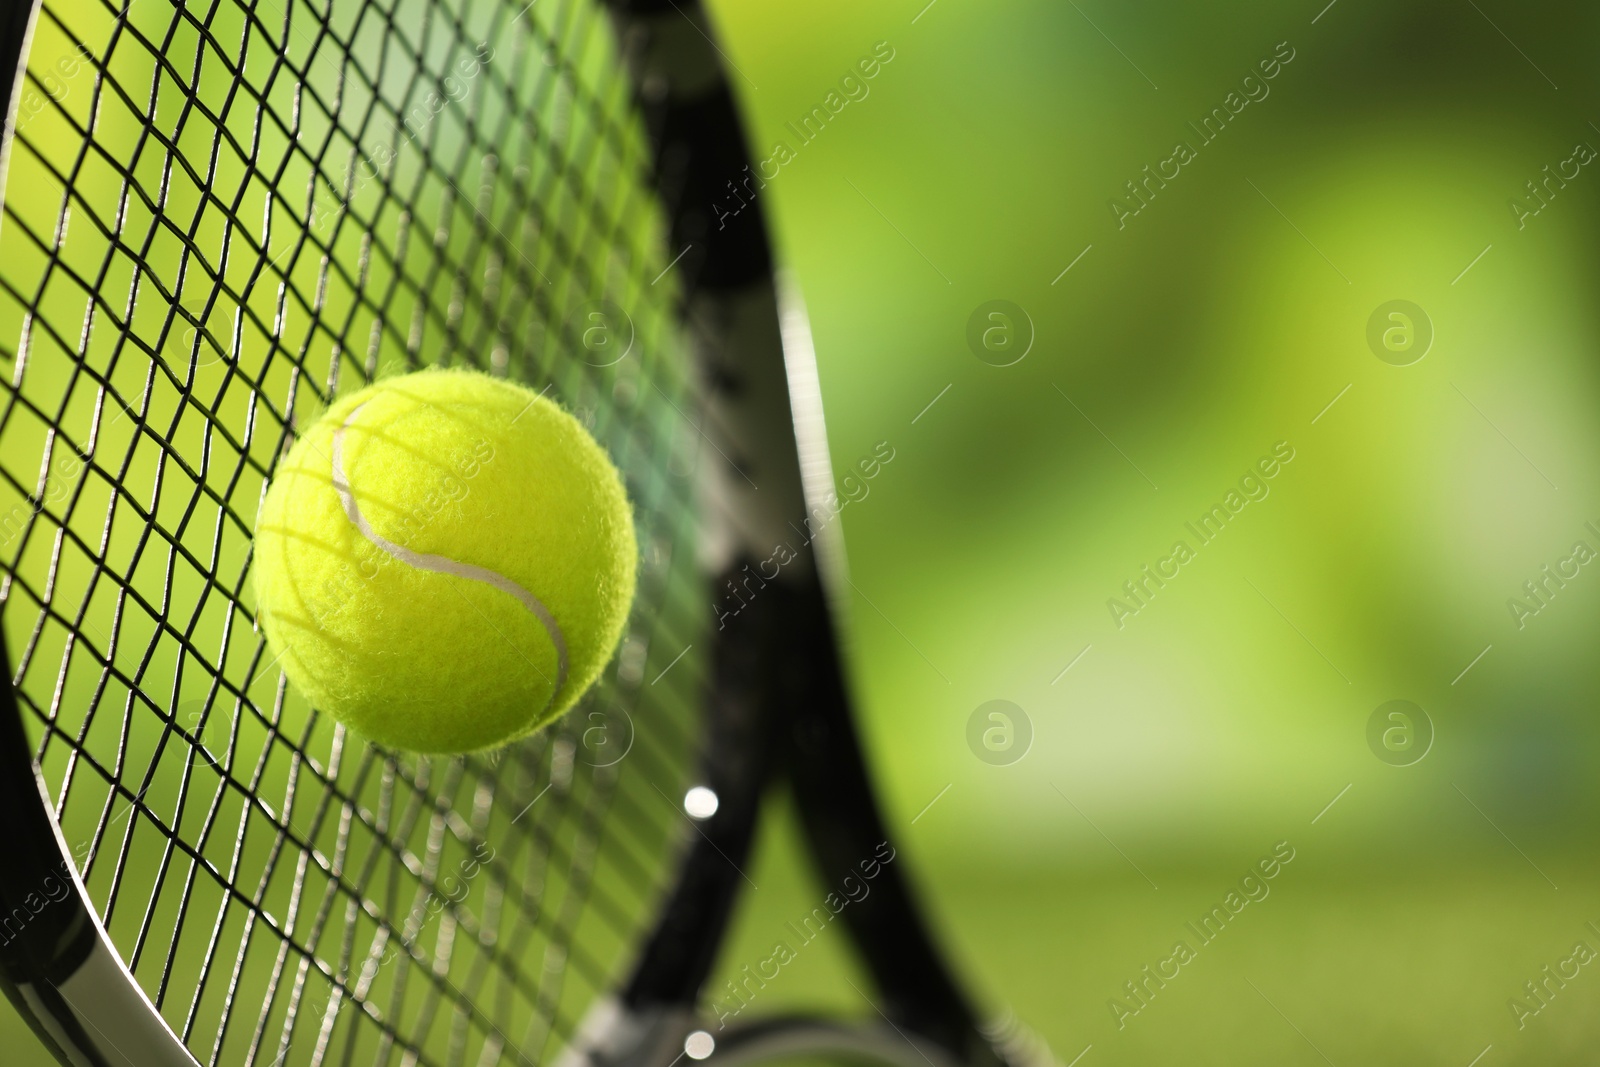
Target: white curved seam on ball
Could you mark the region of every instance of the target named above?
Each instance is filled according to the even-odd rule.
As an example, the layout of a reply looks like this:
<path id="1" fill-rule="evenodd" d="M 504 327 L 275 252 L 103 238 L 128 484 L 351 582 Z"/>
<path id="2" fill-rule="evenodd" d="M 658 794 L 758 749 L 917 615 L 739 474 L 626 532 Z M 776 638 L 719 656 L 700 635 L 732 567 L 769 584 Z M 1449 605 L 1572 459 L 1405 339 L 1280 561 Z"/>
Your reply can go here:
<path id="1" fill-rule="evenodd" d="M 563 688 L 568 672 L 568 655 L 563 633 L 547 607 L 532 593 L 513 580 L 494 571 L 434 554 L 419 553 L 390 541 L 378 534 L 360 510 L 349 485 L 343 464 L 343 436 L 365 404 L 355 407 L 333 434 L 331 464 L 332 484 L 340 498 L 347 517 L 364 537 L 391 557 L 417 569 L 447 574 L 483 583 L 513 596 L 543 624 L 557 653 L 557 677 L 551 696 L 552 704 Z"/>

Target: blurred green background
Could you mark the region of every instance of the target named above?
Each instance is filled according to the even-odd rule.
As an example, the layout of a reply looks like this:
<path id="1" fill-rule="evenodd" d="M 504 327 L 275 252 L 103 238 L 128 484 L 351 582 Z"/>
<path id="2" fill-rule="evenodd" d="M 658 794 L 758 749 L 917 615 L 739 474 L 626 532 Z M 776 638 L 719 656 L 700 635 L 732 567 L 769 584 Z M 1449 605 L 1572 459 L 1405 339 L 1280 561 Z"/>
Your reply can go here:
<path id="1" fill-rule="evenodd" d="M 1509 202 L 1599 137 L 1594 58 L 1600 15 L 1557 4 L 1320 2 L 1132 5 L 951 0 L 782 6 L 725 0 L 714 5 L 753 125 L 757 156 L 784 140 L 796 154 L 762 193 L 810 310 L 839 476 L 885 441 L 896 456 L 843 512 L 851 572 L 850 661 L 897 846 L 984 1005 L 1018 1012 L 1068 1064 L 1590 1064 L 1600 1028 L 1600 975 L 1586 966 L 1539 1005 L 1523 987 L 1600 937 L 1600 869 L 1593 860 L 1600 569 L 1586 565 L 1520 628 L 1507 603 L 1600 527 L 1596 184 L 1586 165 L 1520 226 Z M 767 826 L 722 975 L 765 957 L 786 923 L 820 902 L 781 808 Z M 1109 1003 L 1152 967 L 1280 841 L 1295 851 L 1269 888 L 1122 1026 Z M 819 1005 L 871 1017 L 841 931 L 806 947 L 751 1011 Z M 1393 299 L 1416 303 L 1432 324 L 1432 347 L 1407 367 L 1381 360 L 1367 342 L 1368 318 Z M 985 763 L 967 742 L 973 710 L 996 698 L 1016 703 L 1031 724 L 1032 746 L 1012 764 Z M 1435 735 L 1425 758 L 1397 767 L 1368 746 L 1368 719 L 1396 698 L 1421 707 Z M 1022 308 L 1034 340 L 1019 363 L 994 367 L 968 345 L 969 319 L 993 299 Z M 1210 545 L 1187 530 L 1281 441 L 1294 456 Z M 882 41 L 894 56 L 809 144 L 788 130 Z M 1107 604 L 1182 539 L 1195 556 L 1120 628 Z M 1294 55 L 1210 144 L 1192 130 L 1268 58 Z M 1110 203 L 1184 141 L 1196 155 L 1121 226 Z M 42 1063 L 7 1013 L 5 1063 Z M 1518 1025 L 1511 998 L 1541 1009 Z"/>
<path id="2" fill-rule="evenodd" d="M 1593 61 L 1598 18 L 1571 5 L 1327 2 L 1180 4 L 913 1 L 886 5 L 717 3 L 762 155 L 880 40 L 895 56 L 764 191 L 811 312 L 838 474 L 886 440 L 896 456 L 843 513 L 852 576 L 850 650 L 873 755 L 907 862 L 987 1006 L 1015 1008 L 1065 1063 L 1114 1064 L 1563 1064 L 1593 1063 L 1600 978 L 1581 971 L 1520 1029 L 1507 1002 L 1583 942 L 1600 949 L 1595 836 L 1597 573 L 1580 572 L 1520 629 L 1506 602 L 1600 526 L 1595 247 L 1600 177 L 1585 167 L 1520 228 L 1508 203 L 1585 144 L 1600 147 Z M 724 977 L 757 959 L 823 892 L 800 875 L 787 822 L 766 838 Z M 1179 939 L 1281 840 L 1296 859 L 1124 1027 L 1107 1004 Z M 759 1007 L 824 1004 L 871 1016 L 843 942 L 806 948 Z M 1036 339 L 1021 362 L 996 368 L 967 346 L 968 317 L 989 300 L 1011 300 L 1030 317 Z M 973 709 L 995 698 L 1015 702 L 1032 722 L 1032 750 L 1009 766 L 982 763 L 966 743 Z M 1435 333 L 1426 357 L 1405 367 L 1379 360 L 1365 338 L 1373 311 L 1398 298 L 1422 307 Z M 1395 698 L 1424 709 L 1436 738 L 1419 763 L 1394 767 L 1368 749 L 1368 718 Z M 1282 440 L 1295 458 L 1206 546 L 1186 530 Z M 1183 539 L 1196 555 L 1120 629 L 1106 604 Z M 1284 41 L 1294 55 L 1208 145 L 1192 127 L 1225 100 Z M 1182 142 L 1196 153 L 1121 229 L 1109 203 Z"/>

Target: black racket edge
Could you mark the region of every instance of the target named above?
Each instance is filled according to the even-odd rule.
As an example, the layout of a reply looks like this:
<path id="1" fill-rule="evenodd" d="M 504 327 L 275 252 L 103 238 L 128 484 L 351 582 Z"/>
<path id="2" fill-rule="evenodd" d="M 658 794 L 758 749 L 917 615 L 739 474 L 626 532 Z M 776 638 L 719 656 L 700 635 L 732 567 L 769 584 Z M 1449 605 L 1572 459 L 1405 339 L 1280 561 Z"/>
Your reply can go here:
<path id="1" fill-rule="evenodd" d="M 0 638 L 0 666 L 7 683 L 0 686 L 0 810 L 5 811 L 6 861 L 0 864 L 0 988 L 48 1050 L 62 1063 L 82 1067 L 118 1067 L 129 1062 L 144 1067 L 196 1067 L 196 1062 L 173 1033 L 126 968 L 100 922 L 53 816 L 41 774 L 32 760 L 7 649 Z M 7 4 L 0 16 L 0 172 L 0 203 L 2 203 L 28 47 L 40 0 Z"/>
<path id="2" fill-rule="evenodd" d="M 792 534 L 812 564 L 762 581 L 771 547 L 757 542 L 725 563 L 712 586 L 738 614 L 717 617 L 701 757 L 702 779 L 719 797 L 717 812 L 697 826 L 656 925 L 617 998 L 595 1006 L 563 1064 L 663 1067 L 684 1054 L 686 1038 L 704 1025 L 700 1054 L 714 1043 L 713 1062 L 738 1062 L 800 1050 L 911 1055 L 915 1063 L 977 1067 L 1054 1061 L 1047 1048 L 1011 1015 L 984 1025 L 932 936 L 884 822 L 856 730 L 839 653 L 832 596 L 845 581 L 837 522 L 813 536 L 808 516 L 833 487 L 803 306 L 776 266 L 762 202 L 749 194 L 752 158 L 713 26 L 698 0 L 603 0 L 612 11 L 655 153 L 655 182 L 669 218 L 672 251 L 681 250 L 682 292 L 719 454 L 738 466 L 724 478 L 740 492 L 750 529 Z M 707 985 L 743 885 L 763 799 L 782 784 L 790 787 L 816 876 L 830 890 L 874 870 L 869 893 L 839 912 L 877 991 L 869 1014 L 887 1023 L 847 1028 L 835 1021 L 795 1017 L 732 1023 Z M 742 204 L 732 219 L 720 205 Z"/>

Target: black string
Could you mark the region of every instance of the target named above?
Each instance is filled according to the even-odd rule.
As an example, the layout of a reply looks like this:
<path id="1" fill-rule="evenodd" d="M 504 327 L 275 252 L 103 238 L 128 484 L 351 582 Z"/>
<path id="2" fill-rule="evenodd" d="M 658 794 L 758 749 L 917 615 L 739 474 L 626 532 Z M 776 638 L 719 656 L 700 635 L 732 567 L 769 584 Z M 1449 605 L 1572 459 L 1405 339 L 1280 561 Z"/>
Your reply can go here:
<path id="1" fill-rule="evenodd" d="M 561 1049 L 589 1004 L 613 983 L 658 891 L 680 828 L 648 782 L 685 782 L 703 677 L 697 649 L 660 674 L 703 631 L 709 599 L 694 577 L 692 499 L 682 460 L 699 442 L 679 411 L 696 410 L 675 314 L 664 227 L 646 181 L 647 151 L 602 15 L 589 0 L 225 0 L 82 5 L 44 0 L 23 86 L 43 99 L 16 131 L 0 236 L 0 589 L 19 694 L 65 837 L 116 946 L 176 1032 L 205 1064 L 540 1064 Z M 554 728 L 492 756 L 428 759 L 376 750 L 315 712 L 285 683 L 254 626 L 248 545 L 261 495 L 288 443 L 333 398 L 379 376 L 429 364 L 473 366 L 545 388 L 584 417 L 626 474 L 644 560 L 625 648 L 591 696 Z M 602 299 L 627 311 L 634 341 L 628 358 L 608 368 L 585 361 L 583 309 Z M 614 766 L 596 766 L 593 715 L 632 726 L 632 750 Z"/>

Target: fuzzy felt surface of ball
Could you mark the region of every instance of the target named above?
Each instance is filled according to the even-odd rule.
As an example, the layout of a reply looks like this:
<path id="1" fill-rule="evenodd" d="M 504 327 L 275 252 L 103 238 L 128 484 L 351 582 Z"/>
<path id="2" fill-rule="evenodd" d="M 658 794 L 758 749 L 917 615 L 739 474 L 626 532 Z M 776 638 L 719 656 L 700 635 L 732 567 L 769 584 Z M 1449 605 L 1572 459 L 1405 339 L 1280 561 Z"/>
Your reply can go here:
<path id="1" fill-rule="evenodd" d="M 631 512 L 621 477 L 603 448 L 562 407 L 521 386 L 472 371 L 424 370 L 379 382 L 336 401 L 287 452 L 270 481 L 255 531 L 253 577 L 260 623 L 286 677 L 319 709 L 380 745 L 428 753 L 459 753 L 494 747 L 538 729 L 570 708 L 599 677 L 623 633 L 635 589 L 637 550 Z"/>

